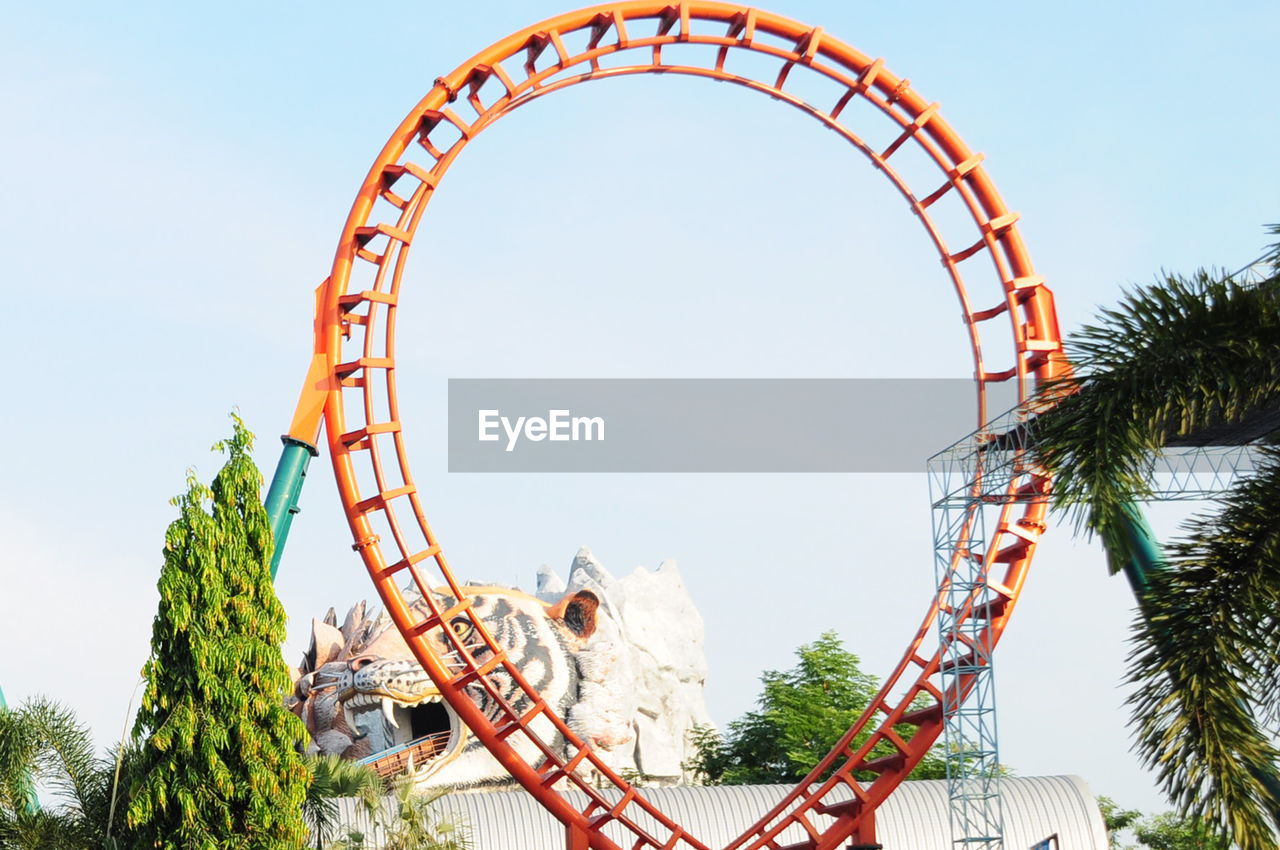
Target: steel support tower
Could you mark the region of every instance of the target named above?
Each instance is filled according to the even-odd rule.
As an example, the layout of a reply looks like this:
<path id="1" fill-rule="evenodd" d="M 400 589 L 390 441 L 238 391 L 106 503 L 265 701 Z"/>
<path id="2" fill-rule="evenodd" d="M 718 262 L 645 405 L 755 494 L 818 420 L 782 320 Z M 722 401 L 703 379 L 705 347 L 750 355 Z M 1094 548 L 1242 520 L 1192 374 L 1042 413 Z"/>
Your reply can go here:
<path id="1" fill-rule="evenodd" d="M 1006 525 L 1009 506 L 1048 499 L 1047 490 L 1036 483 L 1045 480 L 1029 451 L 1035 439 L 1035 419 L 1024 407 L 1014 408 L 931 458 L 928 465 L 939 604 L 938 629 L 942 662 L 944 727 L 953 845 L 962 848 L 1002 848 L 1002 827 L 995 697 L 989 622 L 1009 594 L 991 575 L 991 567 L 1005 558 L 1000 551 L 991 551 L 992 529 Z M 1226 491 L 1238 475 L 1254 468 L 1253 445 L 1227 442 L 1199 445 L 1171 445 L 1151 459 L 1152 501 L 1193 501 L 1211 499 Z"/>

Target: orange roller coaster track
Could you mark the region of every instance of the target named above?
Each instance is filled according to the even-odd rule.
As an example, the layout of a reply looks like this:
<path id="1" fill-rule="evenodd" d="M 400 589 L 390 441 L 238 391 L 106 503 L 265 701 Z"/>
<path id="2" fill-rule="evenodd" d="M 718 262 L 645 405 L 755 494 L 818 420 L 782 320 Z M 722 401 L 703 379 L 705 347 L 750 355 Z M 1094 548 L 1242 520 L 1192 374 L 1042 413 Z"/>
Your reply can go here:
<path id="1" fill-rule="evenodd" d="M 974 358 L 979 425 L 986 420 L 987 391 L 995 383 L 1014 382 L 1023 401 L 1039 382 L 1066 373 L 1052 293 L 1033 270 L 1015 222 L 976 155 L 904 78 L 821 30 L 763 11 L 720 2 L 653 3 L 636 0 L 573 11 L 521 30 L 482 51 L 436 83 L 396 129 L 367 174 L 345 224 L 330 275 L 318 292 L 314 356 L 286 445 L 316 445 L 322 422 L 342 502 L 359 552 L 390 615 L 450 706 L 510 773 L 565 825 L 570 849 L 708 850 L 606 765 L 536 693 L 471 610 L 425 517 L 420 492 L 410 472 L 397 398 L 395 328 L 401 282 L 418 225 L 437 186 L 468 143 L 498 119 L 535 99 L 579 83 L 644 73 L 698 77 L 741 85 L 801 110 L 844 138 L 893 184 L 922 224 L 959 299 Z M 916 765 L 944 728 L 941 657 L 928 640 L 942 594 L 931 600 L 923 622 L 872 704 L 815 771 L 725 849 L 782 848 L 782 833 L 803 835 L 796 848 L 834 849 L 847 839 L 873 841 L 875 809 Z M 982 567 L 998 601 L 964 607 L 958 619 L 981 618 L 994 645 L 1009 619 L 1044 525 L 1044 499 L 1008 499 Z M 890 130 L 886 145 L 873 146 L 841 120 L 856 102 Z M 989 366 L 982 357 L 982 337 L 1001 326 L 1013 333 L 1012 361 Z M 937 166 L 933 183 L 912 189 L 895 166 L 910 151 Z M 778 71 L 764 80 L 734 72 L 743 51 L 770 57 Z M 802 75 L 817 75 L 836 96 L 831 103 L 810 104 L 797 93 Z M 485 647 L 477 659 L 447 625 L 460 615 L 470 618 Z M 501 678 L 525 691 L 533 708 L 518 715 L 493 681 Z M 398 584 L 409 576 L 431 608 L 426 618 L 410 609 Z M 965 232 L 946 232 L 932 212 L 959 203 Z M 429 590 L 443 585 L 464 602 L 443 611 Z M 973 683 L 956 677 L 945 705 L 959 705 Z M 482 712 L 467 691 L 485 690 L 498 711 Z M 964 277 L 983 280 L 984 302 L 972 301 Z M 544 732 L 548 727 L 567 741 L 567 756 L 556 753 Z M 446 662 L 430 645 L 437 636 L 454 650 Z M 1034 475 L 1030 487 L 1047 493 L 1048 480 Z M 581 790 L 586 804 L 571 802 L 565 789 Z"/>

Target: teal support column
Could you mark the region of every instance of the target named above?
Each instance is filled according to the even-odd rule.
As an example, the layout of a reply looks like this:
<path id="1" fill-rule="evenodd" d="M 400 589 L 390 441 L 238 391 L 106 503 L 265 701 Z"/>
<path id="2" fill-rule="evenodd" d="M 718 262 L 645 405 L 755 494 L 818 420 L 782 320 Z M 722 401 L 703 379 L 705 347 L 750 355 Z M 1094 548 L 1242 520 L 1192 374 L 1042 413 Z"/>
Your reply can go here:
<path id="1" fill-rule="evenodd" d="M 1125 530 L 1133 555 L 1123 566 L 1123 570 L 1135 595 L 1140 602 L 1150 586 L 1152 574 L 1167 568 L 1162 548 L 1156 539 L 1141 507 L 1134 503 L 1129 503 L 1124 507 L 1128 520 Z"/>
<path id="2" fill-rule="evenodd" d="M 298 502 L 311 458 L 319 455 L 316 447 L 304 441 L 286 435 L 281 438 L 284 448 L 270 485 L 265 503 L 275 543 L 270 566 L 271 578 L 275 580 L 279 563 L 294 515 L 299 512 Z"/>
<path id="3" fill-rule="evenodd" d="M 1141 508 L 1136 503 L 1128 503 L 1125 510 L 1128 520 L 1125 531 L 1131 545 L 1132 556 L 1123 569 L 1140 607 L 1144 609 L 1144 598 L 1150 587 L 1152 575 L 1168 568 L 1163 552 Z M 1273 821 L 1280 827 L 1280 776 L 1274 764 L 1247 762 L 1242 766 L 1266 788 Z M 1177 646 L 1165 645 L 1162 650 L 1167 658 L 1177 654 Z"/>

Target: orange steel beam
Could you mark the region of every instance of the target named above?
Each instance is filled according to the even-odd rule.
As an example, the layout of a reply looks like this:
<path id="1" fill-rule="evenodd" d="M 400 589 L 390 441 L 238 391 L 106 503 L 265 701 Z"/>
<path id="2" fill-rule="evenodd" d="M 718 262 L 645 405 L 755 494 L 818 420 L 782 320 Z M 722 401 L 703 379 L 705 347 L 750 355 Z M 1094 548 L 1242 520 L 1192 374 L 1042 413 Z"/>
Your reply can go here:
<path id="1" fill-rule="evenodd" d="M 463 597 L 429 523 L 405 451 L 395 379 L 395 315 L 410 246 L 434 189 L 470 140 L 516 108 L 571 85 L 639 73 L 681 74 L 741 85 L 804 111 L 844 138 L 893 184 L 921 223 L 961 304 L 961 317 L 973 351 L 979 426 L 987 420 L 987 386 L 1013 380 L 1023 401 L 1040 381 L 1067 375 L 1052 293 L 1035 274 L 1017 228 L 1017 216 L 1007 210 L 977 155 L 902 77 L 823 31 L 758 9 L 718 2 L 657 3 L 634 0 L 568 12 L 517 32 L 482 51 L 440 79 L 397 127 L 363 181 L 342 232 L 330 274 L 317 296 L 315 352 L 290 435 L 315 440 L 320 408 L 340 495 L 359 552 L 391 617 L 451 707 L 508 771 L 565 825 L 569 845 L 604 850 L 707 850 L 607 766 L 538 696 L 465 603 L 443 612 L 430 591 L 441 584 Z M 728 850 L 783 847 L 783 832 L 798 828 L 803 848 L 833 849 L 853 835 L 868 841 L 874 834 L 873 811 L 921 759 L 943 729 L 938 651 L 926 649 L 941 596 L 934 598 L 903 656 L 868 709 L 830 754 L 784 800 L 728 846 Z M 1005 506 L 982 567 L 1001 599 L 982 610 L 967 602 L 960 617 L 982 617 L 996 643 L 1016 603 L 1044 525 L 1049 481 L 1036 474 L 1030 498 Z M 866 102 L 891 129 L 893 141 L 883 148 L 872 146 L 840 117 L 855 98 Z M 922 153 L 937 166 L 936 180 L 913 189 L 893 165 L 906 148 Z M 787 87 L 806 73 L 837 83 L 841 94 L 831 104 L 810 104 Z M 493 655 L 481 665 L 442 623 L 465 614 Z M 1013 361 L 988 365 L 981 354 L 983 334 L 1002 325 L 1013 335 Z M 742 51 L 774 58 L 777 75 L 760 80 L 732 72 Z M 935 203 L 960 204 L 971 229 L 953 233 L 931 217 Z M 495 679 L 505 679 L 528 694 L 536 709 L 519 717 L 499 692 Z M 409 575 L 431 608 L 425 620 L 411 611 L 397 583 Z M 664 62 L 663 48 L 679 44 L 701 49 L 703 63 Z M 485 715 L 466 690 L 483 687 L 499 708 Z M 588 767 L 617 791 L 608 796 L 581 775 Z M 436 635 L 461 662 L 447 664 L 428 640 Z M 580 809 L 560 793 L 565 787 L 581 790 L 589 801 Z M 568 756 L 558 755 L 547 742 L 558 735 L 567 741 Z M 973 681 L 961 678 L 956 696 L 964 699 Z M 984 302 L 972 302 L 966 277 Z M 865 785 L 855 777 L 869 773 L 877 777 Z M 853 742 L 869 728 L 865 744 Z M 923 696 L 928 707 L 912 707 Z"/>
<path id="2" fill-rule="evenodd" d="M 314 350 L 303 385 L 293 419 L 285 436 L 315 446 L 319 444 L 319 436 L 323 421 L 324 406 L 332 391 L 338 389 L 323 346 L 325 338 L 324 331 L 325 322 L 331 320 L 323 308 L 323 301 L 330 282 L 326 279 L 315 291 L 316 312 L 314 326 Z"/>

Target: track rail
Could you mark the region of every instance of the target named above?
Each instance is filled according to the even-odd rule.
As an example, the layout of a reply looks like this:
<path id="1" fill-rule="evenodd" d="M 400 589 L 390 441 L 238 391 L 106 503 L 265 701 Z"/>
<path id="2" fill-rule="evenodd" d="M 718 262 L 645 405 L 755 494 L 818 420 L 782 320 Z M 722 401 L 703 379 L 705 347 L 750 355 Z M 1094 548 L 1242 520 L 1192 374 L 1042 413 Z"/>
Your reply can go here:
<path id="1" fill-rule="evenodd" d="M 1066 372 L 1052 294 L 1033 270 L 1017 226 L 976 155 L 904 78 L 818 28 L 749 7 L 715 2 L 654 3 L 635 0 L 573 11 L 518 31 L 441 77 L 396 129 L 366 176 L 345 224 L 329 277 L 317 293 L 316 350 L 289 437 L 317 443 L 321 412 L 339 491 L 358 551 L 389 613 L 447 702 L 504 767 L 566 826 L 570 848 L 708 850 L 608 767 L 539 697 L 471 610 L 425 517 L 420 491 L 410 471 L 396 389 L 396 313 L 409 250 L 428 203 L 447 171 L 469 142 L 503 116 L 543 96 L 580 83 L 644 73 L 697 77 L 740 85 L 799 109 L 842 136 L 893 184 L 922 225 L 958 300 L 974 359 L 979 425 L 985 420 L 988 387 L 1014 381 L 1022 401 L 1039 381 Z M 930 601 L 921 625 L 871 706 L 809 777 L 726 849 L 835 848 L 847 839 L 873 837 L 874 810 L 922 758 L 944 727 L 939 655 L 930 636 L 943 592 Z M 1012 612 L 1044 525 L 1045 500 L 1009 500 L 982 568 L 999 597 L 995 604 L 963 605 L 957 619 L 983 618 L 994 645 Z M 854 103 L 869 107 L 874 121 L 888 123 L 890 143 L 874 146 L 843 120 Z M 925 156 L 937 169 L 933 181 L 914 190 L 894 165 L 909 154 Z M 986 364 L 981 340 L 1002 327 L 1013 336 L 1013 362 Z M 488 651 L 480 663 L 446 625 L 466 615 Z M 770 57 L 778 69 L 763 80 L 734 71 L 743 51 Z M 809 103 L 796 92 L 803 75 L 815 75 L 837 94 L 829 103 Z M 528 693 L 534 708 L 518 715 L 500 694 L 500 679 Z M 424 616 L 409 607 L 397 583 L 414 581 L 430 609 Z M 933 212 L 949 204 L 963 211 L 964 230 L 943 225 Z M 463 602 L 443 611 L 431 590 L 444 585 Z M 499 707 L 496 715 L 482 713 L 471 696 L 483 689 Z M 456 663 L 445 662 L 428 640 L 438 634 Z M 583 791 L 588 803 L 575 806 L 560 792 L 567 787 Z M 973 683 L 961 675 L 952 686 L 960 703 Z M 1048 481 L 1034 474 L 1028 488 L 1047 493 Z M 568 742 L 565 756 L 551 746 L 557 736 Z M 783 834 L 802 836 L 798 844 L 783 845 Z M 677 44 L 681 63 L 665 60 Z"/>

